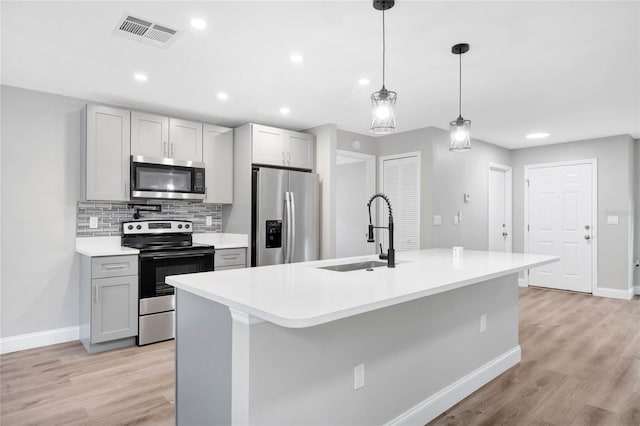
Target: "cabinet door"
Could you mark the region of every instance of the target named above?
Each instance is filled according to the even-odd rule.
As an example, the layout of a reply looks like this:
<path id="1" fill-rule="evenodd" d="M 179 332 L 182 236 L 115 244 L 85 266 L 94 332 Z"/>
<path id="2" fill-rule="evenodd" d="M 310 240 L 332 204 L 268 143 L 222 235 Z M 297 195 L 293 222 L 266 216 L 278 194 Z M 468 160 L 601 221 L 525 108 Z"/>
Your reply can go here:
<path id="1" fill-rule="evenodd" d="M 130 164 L 129 160 L 130 154 L 130 111 L 102 106 L 86 105 L 86 159 L 85 167 L 86 189 L 86 200 L 126 201 L 130 198 L 128 188 Z"/>
<path id="2" fill-rule="evenodd" d="M 133 111 L 131 114 L 131 155 L 138 155 L 161 158 L 168 157 L 169 125 L 169 118 L 162 116 Z"/>
<path id="3" fill-rule="evenodd" d="M 302 133 L 286 131 L 286 156 L 287 166 L 302 169 L 313 169 L 314 153 L 314 140 L 312 135 Z"/>
<path id="4" fill-rule="evenodd" d="M 202 123 L 172 118 L 169 121 L 170 130 L 169 147 L 169 157 L 178 160 L 203 162 L 203 155 L 202 151 L 203 143 L 202 129 L 203 129 Z"/>
<path id="5" fill-rule="evenodd" d="M 91 343 L 96 343 L 129 337 L 138 335 L 138 276 L 123 276 L 119 277 L 100 278 L 92 280 L 92 287 Z"/>
<path id="6" fill-rule="evenodd" d="M 285 159 L 284 130 L 270 127 L 253 124 L 252 127 L 252 164 L 258 164 L 284 166 L 286 165 Z"/>
<path id="7" fill-rule="evenodd" d="M 216 126 L 208 124 L 204 124 L 203 129 L 203 159 L 205 163 L 205 168 L 206 196 L 203 203 L 231 204 L 233 201 L 233 129 Z"/>

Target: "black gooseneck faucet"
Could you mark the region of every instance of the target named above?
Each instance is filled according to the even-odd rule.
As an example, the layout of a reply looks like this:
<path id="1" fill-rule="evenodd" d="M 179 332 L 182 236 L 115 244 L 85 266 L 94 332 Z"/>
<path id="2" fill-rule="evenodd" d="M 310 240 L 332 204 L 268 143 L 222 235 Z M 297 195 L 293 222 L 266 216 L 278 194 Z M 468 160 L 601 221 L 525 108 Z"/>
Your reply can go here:
<path id="1" fill-rule="evenodd" d="M 389 233 L 389 248 L 387 254 L 382 253 L 382 243 L 381 246 L 381 252 L 379 256 L 380 260 L 388 260 L 388 268 L 395 268 L 395 252 L 393 243 L 394 241 L 394 227 L 391 203 L 386 195 L 382 193 L 377 193 L 372 196 L 367 204 L 369 215 L 368 235 L 367 242 L 371 243 L 375 242 L 373 229 L 388 229 Z M 381 198 L 385 200 L 387 204 L 389 212 L 388 228 L 386 227 L 374 226 L 372 223 L 371 208 L 372 202 L 377 198 Z"/>

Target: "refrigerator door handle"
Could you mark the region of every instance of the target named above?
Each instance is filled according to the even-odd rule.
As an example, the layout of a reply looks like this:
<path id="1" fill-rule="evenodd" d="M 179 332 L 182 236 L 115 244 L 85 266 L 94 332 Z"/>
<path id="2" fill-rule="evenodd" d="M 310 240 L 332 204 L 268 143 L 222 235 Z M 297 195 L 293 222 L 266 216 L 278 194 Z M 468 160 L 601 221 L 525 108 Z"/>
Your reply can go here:
<path id="1" fill-rule="evenodd" d="M 289 192 L 284 192 L 284 221 L 283 226 L 284 230 L 283 247 L 283 263 L 288 263 L 289 253 L 289 223 L 290 219 L 289 212 Z"/>
<path id="2" fill-rule="evenodd" d="M 295 222 L 296 214 L 294 193 L 290 191 L 290 203 L 291 207 L 290 212 L 291 234 L 290 239 L 290 257 L 289 262 L 292 263 L 294 262 L 295 251 L 296 231 L 296 220 Z"/>

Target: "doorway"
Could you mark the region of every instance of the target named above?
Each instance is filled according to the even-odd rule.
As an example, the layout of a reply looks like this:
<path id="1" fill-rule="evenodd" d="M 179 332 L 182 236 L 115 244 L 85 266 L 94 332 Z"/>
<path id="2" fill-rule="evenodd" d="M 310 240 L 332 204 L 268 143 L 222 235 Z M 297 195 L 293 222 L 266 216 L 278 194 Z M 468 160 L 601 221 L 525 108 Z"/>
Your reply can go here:
<path id="1" fill-rule="evenodd" d="M 488 202 L 488 247 L 489 251 L 512 252 L 512 167 L 494 163 L 489 163 Z"/>
<path id="2" fill-rule="evenodd" d="M 537 268 L 531 269 L 526 277 L 529 285 L 581 292 L 592 293 L 597 274 L 597 163 L 595 159 L 581 161 L 530 165 L 525 166 L 525 253 L 553 255 L 560 257 L 560 261 Z"/>
<path id="3" fill-rule="evenodd" d="M 375 254 L 375 245 L 367 243 L 367 226 L 369 222 L 368 213 L 366 206 L 369 197 L 375 193 L 376 159 L 374 155 L 364 154 L 347 151 L 338 150 L 336 159 L 336 258 Z"/>

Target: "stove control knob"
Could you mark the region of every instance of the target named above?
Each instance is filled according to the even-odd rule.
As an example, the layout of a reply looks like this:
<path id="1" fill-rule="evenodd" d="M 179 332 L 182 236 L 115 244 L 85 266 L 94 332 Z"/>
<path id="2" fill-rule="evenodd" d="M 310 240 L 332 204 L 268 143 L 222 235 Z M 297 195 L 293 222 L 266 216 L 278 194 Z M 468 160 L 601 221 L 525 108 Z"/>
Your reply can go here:
<path id="1" fill-rule="evenodd" d="M 131 230 L 133 229 L 133 225 L 128 225 L 128 229 Z"/>
<path id="2" fill-rule="evenodd" d="M 185 224 L 185 228 L 187 229 L 191 226 L 189 224 Z"/>
<path id="3" fill-rule="evenodd" d="M 138 230 L 142 229 L 142 226 L 141 225 L 137 225 L 136 228 Z"/>
<path id="4" fill-rule="evenodd" d="M 179 224 L 178 227 L 178 229 L 182 229 L 183 225 L 182 227 L 182 224 Z"/>

